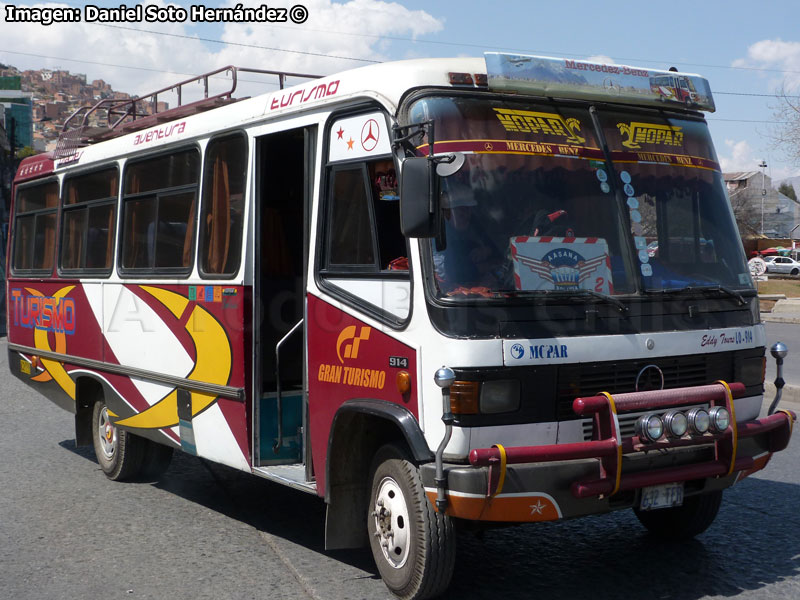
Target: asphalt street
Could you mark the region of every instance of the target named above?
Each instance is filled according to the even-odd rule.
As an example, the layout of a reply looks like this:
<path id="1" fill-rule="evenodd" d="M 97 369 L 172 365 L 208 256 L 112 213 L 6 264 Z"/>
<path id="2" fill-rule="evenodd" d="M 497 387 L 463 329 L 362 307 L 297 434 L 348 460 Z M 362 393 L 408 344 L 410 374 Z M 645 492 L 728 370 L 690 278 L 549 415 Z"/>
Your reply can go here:
<path id="1" fill-rule="evenodd" d="M 324 552 L 323 545 L 324 503 L 319 499 L 180 453 L 161 482 L 115 483 L 103 477 L 91 448 L 75 448 L 72 416 L 8 375 L 5 341 L 0 342 L 0 599 L 102 599 L 305 598 L 330 600 L 391 598 L 377 575 L 369 552 Z M 599 599 L 651 597 L 665 600 L 746 599 L 800 599 L 800 470 L 800 443 L 796 434 L 788 450 L 776 456 L 767 469 L 727 490 L 717 522 L 704 534 L 688 544 L 665 544 L 646 534 L 630 511 L 564 522 L 489 531 L 480 536 L 465 531 L 459 535 L 459 557 L 452 585 L 445 599 Z"/>

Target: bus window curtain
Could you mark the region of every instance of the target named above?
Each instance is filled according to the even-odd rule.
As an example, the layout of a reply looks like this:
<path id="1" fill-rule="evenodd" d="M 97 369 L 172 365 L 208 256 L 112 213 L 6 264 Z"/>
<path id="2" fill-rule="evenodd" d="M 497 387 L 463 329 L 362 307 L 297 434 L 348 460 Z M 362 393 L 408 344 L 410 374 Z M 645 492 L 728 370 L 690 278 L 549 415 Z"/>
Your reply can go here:
<path id="1" fill-rule="evenodd" d="M 206 270 L 210 273 L 225 273 L 230 244 L 230 227 L 231 223 L 230 212 L 230 193 L 229 170 L 227 160 L 221 155 L 216 158 L 213 168 L 211 210 L 206 219 L 206 230 L 208 234 L 208 247 L 206 261 Z"/>
<path id="2" fill-rule="evenodd" d="M 126 223 L 125 227 L 129 233 L 129 240 L 123 236 L 123 240 L 125 244 L 125 253 L 128 259 L 124 266 L 131 268 L 140 266 L 138 261 L 140 252 L 141 240 L 137 239 L 137 215 L 135 209 L 130 212 L 130 223 Z M 126 190 L 127 194 L 137 194 L 140 189 L 140 179 L 138 170 L 134 170 L 127 183 Z M 128 217 L 127 210 L 123 215 L 124 219 Z"/>
<path id="3" fill-rule="evenodd" d="M 79 224 L 82 220 L 67 217 L 71 215 L 76 215 L 80 213 L 84 213 L 87 209 L 83 208 L 67 212 L 63 221 L 67 224 L 67 229 L 66 233 L 68 241 L 67 248 L 61 250 L 66 254 L 62 259 L 62 267 L 69 268 L 83 268 L 85 265 L 81 262 L 83 242 L 83 233 L 80 229 Z M 67 199 L 69 205 L 75 205 L 79 200 L 77 186 L 73 185 L 69 185 L 68 190 Z"/>
<path id="4" fill-rule="evenodd" d="M 114 221 L 117 203 L 116 200 L 118 197 L 118 178 L 116 172 L 109 182 L 109 197 L 116 199 L 110 211 L 109 211 L 106 246 L 106 254 L 104 264 L 104 268 L 110 268 L 112 264 L 113 260 L 114 228 Z"/>
<path id="5" fill-rule="evenodd" d="M 56 225 L 56 211 L 46 215 L 41 215 L 37 218 L 45 219 L 45 226 L 43 250 L 43 254 L 41 264 L 42 268 L 52 269 L 54 257 Z M 58 186 L 54 184 L 48 186 L 46 192 L 46 206 L 50 208 L 56 209 L 58 205 Z"/>
<path id="6" fill-rule="evenodd" d="M 185 231 L 182 259 L 182 267 L 188 267 L 191 263 L 191 256 L 195 217 L 195 213 L 197 201 L 196 193 L 193 198 Z"/>

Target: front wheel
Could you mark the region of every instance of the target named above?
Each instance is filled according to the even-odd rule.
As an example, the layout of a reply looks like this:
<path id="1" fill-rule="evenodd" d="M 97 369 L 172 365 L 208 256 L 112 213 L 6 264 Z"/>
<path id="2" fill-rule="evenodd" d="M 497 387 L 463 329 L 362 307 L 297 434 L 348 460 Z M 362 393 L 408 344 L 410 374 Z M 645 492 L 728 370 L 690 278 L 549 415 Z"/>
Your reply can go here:
<path id="1" fill-rule="evenodd" d="M 116 481 L 122 481 L 131 479 L 137 476 L 141 470 L 145 452 L 145 440 L 118 428 L 113 424 L 107 406 L 102 399 L 95 403 L 93 410 L 93 444 L 98 462 L 105 475 L 110 479 Z"/>
<path id="2" fill-rule="evenodd" d="M 651 533 L 663 538 L 674 540 L 684 540 L 692 538 L 704 532 L 714 521 L 718 513 L 722 499 L 722 490 L 685 498 L 683 506 L 647 511 L 633 510 L 639 520 Z"/>
<path id="3" fill-rule="evenodd" d="M 437 513 L 425 496 L 418 470 L 403 447 L 392 444 L 381 447 L 373 458 L 370 500 L 368 504 L 367 525 L 371 550 L 383 581 L 394 594 L 404 600 L 419 600 L 435 596 L 443 592 L 450 582 L 455 562 L 455 532 L 450 517 Z"/>

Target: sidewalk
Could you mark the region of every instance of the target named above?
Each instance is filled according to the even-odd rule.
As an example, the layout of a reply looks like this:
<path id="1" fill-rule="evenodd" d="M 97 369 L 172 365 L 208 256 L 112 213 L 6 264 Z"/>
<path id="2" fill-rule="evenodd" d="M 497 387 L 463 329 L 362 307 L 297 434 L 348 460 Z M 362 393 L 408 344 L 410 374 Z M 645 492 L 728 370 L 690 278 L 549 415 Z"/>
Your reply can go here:
<path id="1" fill-rule="evenodd" d="M 788 384 L 784 386 L 781 400 L 777 408 L 788 408 L 800 413 L 800 386 Z M 764 383 L 764 403 L 768 408 L 775 396 L 775 385 L 768 381 Z"/>
<path id="2" fill-rule="evenodd" d="M 763 322 L 800 324 L 800 298 L 784 298 L 776 302 L 771 312 L 761 312 L 761 318 Z"/>

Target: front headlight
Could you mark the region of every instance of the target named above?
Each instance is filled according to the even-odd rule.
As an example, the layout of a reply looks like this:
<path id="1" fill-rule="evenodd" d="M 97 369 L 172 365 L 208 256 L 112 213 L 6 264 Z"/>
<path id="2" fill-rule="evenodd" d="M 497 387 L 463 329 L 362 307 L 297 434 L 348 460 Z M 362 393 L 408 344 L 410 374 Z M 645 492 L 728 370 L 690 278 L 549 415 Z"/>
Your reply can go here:
<path id="1" fill-rule="evenodd" d="M 518 410 L 520 406 L 520 382 L 517 380 L 489 380 L 482 383 L 481 388 L 479 405 L 481 413 L 485 414 L 504 413 Z"/>

